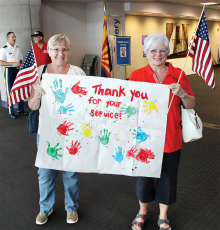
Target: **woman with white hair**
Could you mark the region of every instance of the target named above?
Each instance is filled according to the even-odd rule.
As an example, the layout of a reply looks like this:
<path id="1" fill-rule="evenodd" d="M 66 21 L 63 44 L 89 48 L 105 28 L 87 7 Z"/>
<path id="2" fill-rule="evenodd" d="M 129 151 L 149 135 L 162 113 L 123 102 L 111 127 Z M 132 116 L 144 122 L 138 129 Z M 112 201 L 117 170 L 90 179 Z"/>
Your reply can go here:
<path id="1" fill-rule="evenodd" d="M 163 160 L 161 174 L 161 178 L 138 177 L 136 180 L 136 193 L 139 203 L 140 208 L 138 213 L 132 223 L 132 230 L 138 230 L 143 229 L 145 223 L 148 217 L 148 206 L 151 201 L 155 200 L 159 203 L 160 215 L 159 213 L 158 224 L 160 230 L 172 230 L 167 215 L 168 209 L 171 204 L 175 203 L 176 199 L 177 181 L 178 167 L 181 153 L 181 149 L 183 145 L 182 140 L 181 113 L 181 104 L 186 108 L 192 109 L 195 105 L 195 98 L 186 75 L 183 71 L 180 83 L 177 83 L 181 70 L 181 69 L 173 67 L 170 63 L 166 62 L 169 51 L 169 42 L 165 34 L 154 33 L 146 37 L 144 43 L 144 52 L 148 60 L 149 64 L 142 68 L 132 72 L 129 80 L 169 85 L 170 93 L 170 102 L 173 95 L 175 95 L 167 117 L 167 125 L 165 142 Z"/>
<path id="2" fill-rule="evenodd" d="M 76 75 L 80 75 L 84 76 L 86 75 L 82 69 L 76 66 L 71 65 L 67 63 L 71 48 L 71 44 L 67 36 L 62 34 L 58 34 L 51 37 L 48 42 L 48 47 L 47 47 L 52 63 L 42 66 L 38 67 L 39 76 L 41 76 L 43 72 L 57 74 Z M 48 216 L 52 213 L 55 201 L 56 179 L 58 175 L 58 170 L 47 169 L 43 168 L 39 168 L 38 172 L 39 178 L 38 176 L 39 184 L 40 198 L 39 202 L 40 206 L 40 212 L 36 218 L 36 224 L 41 225 L 45 224 L 48 220 Z M 62 171 L 62 177 L 64 186 L 65 204 L 65 209 L 67 212 L 67 223 L 71 224 L 78 222 L 78 212 L 77 214 L 79 191 L 79 180 L 80 176 L 79 173 Z M 46 93 L 43 89 L 39 84 L 37 80 L 36 82 L 32 87 L 31 94 L 28 103 L 29 107 L 33 110 L 39 109 L 42 97 Z M 40 135 L 38 128 L 37 142 L 37 146 L 38 146 Z"/>

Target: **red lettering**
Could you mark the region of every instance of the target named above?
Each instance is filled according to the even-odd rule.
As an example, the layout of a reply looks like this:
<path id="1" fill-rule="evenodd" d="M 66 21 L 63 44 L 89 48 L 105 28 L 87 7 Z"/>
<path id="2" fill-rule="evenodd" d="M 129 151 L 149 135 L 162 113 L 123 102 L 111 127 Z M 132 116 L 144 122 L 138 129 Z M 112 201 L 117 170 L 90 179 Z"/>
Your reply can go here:
<path id="1" fill-rule="evenodd" d="M 108 88 L 104 89 L 102 88 L 102 84 L 97 85 L 91 87 L 95 89 L 95 94 L 102 95 L 102 96 L 105 95 L 117 96 L 116 97 L 126 96 L 125 91 L 124 93 L 125 88 L 122 88 L 120 85 L 119 91 L 115 89 L 110 89 Z"/>
<path id="2" fill-rule="evenodd" d="M 134 97 L 139 98 L 141 96 L 142 99 L 147 99 L 148 101 L 148 97 L 146 92 L 144 93 L 142 92 L 141 94 L 140 91 L 132 90 L 130 90 L 131 96 L 131 101 L 133 101 Z"/>
<path id="3" fill-rule="evenodd" d="M 95 88 L 95 94 L 101 95 L 99 94 L 103 95 L 104 93 L 104 89 L 101 88 L 102 84 L 98 85 L 96 85 L 91 88 Z"/>
<path id="4" fill-rule="evenodd" d="M 120 87 L 119 92 L 119 96 L 120 98 L 122 93 L 124 97 L 125 96 L 127 95 L 124 93 L 124 89 L 126 88 L 121 88 L 121 85 Z"/>
<path id="5" fill-rule="evenodd" d="M 141 98 L 143 99 L 147 99 L 148 101 L 148 97 L 146 92 L 144 97 L 144 93 L 141 93 Z"/>
<path id="6" fill-rule="evenodd" d="M 103 112 L 98 110 L 93 111 L 95 110 L 91 110 L 90 114 L 92 117 L 97 116 L 97 117 L 101 117 L 101 116 Z"/>
<path id="7" fill-rule="evenodd" d="M 118 91 L 115 89 L 113 89 L 112 96 L 114 96 L 118 97 Z M 115 94 L 116 94 L 116 95 L 115 96 Z"/>
<path id="8" fill-rule="evenodd" d="M 111 89 L 107 88 L 105 91 L 105 95 L 111 95 Z"/>
<path id="9" fill-rule="evenodd" d="M 95 116 L 99 116 L 99 111 L 97 109 L 95 112 Z"/>
<path id="10" fill-rule="evenodd" d="M 90 114 L 93 118 L 94 114 L 94 110 L 91 110 Z"/>
<path id="11" fill-rule="evenodd" d="M 130 90 L 131 94 L 132 94 L 131 101 L 132 103 L 133 99 L 133 98 L 135 94 L 135 90 L 133 91 L 134 90 Z"/>
<path id="12" fill-rule="evenodd" d="M 140 97 L 140 92 L 138 91 L 135 92 L 135 97 L 138 98 Z"/>

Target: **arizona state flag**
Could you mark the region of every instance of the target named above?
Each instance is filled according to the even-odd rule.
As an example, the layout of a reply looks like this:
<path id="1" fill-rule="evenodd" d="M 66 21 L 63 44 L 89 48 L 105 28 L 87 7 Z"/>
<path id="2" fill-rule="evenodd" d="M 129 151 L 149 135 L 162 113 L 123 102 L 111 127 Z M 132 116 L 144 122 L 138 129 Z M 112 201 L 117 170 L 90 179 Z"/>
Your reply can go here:
<path id="1" fill-rule="evenodd" d="M 101 77 L 110 77 L 111 72 L 112 70 L 112 66 L 110 52 L 108 40 L 107 27 L 107 16 L 105 14 L 104 18 L 103 31 L 102 51 L 102 55 L 101 72 Z"/>

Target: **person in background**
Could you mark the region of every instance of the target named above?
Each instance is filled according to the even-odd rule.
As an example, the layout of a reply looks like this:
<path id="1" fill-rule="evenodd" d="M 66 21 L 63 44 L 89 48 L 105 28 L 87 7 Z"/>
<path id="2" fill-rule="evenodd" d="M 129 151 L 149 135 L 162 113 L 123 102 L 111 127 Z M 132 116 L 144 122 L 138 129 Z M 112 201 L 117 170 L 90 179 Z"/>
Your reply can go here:
<path id="1" fill-rule="evenodd" d="M 35 54 L 36 62 L 37 66 L 40 66 L 44 64 L 48 64 L 51 63 L 51 59 L 48 53 L 47 47 L 47 43 L 43 41 L 43 37 L 44 37 L 43 33 L 40 31 L 35 31 L 34 34 L 31 35 L 31 38 L 32 36 L 35 43 L 33 46 L 34 54 Z"/>
<path id="2" fill-rule="evenodd" d="M 71 65 L 67 63 L 70 54 L 71 46 L 70 42 L 66 35 L 58 34 L 51 37 L 48 42 L 48 48 L 50 58 L 51 56 L 52 63 L 48 64 L 45 73 L 62 74 L 66 74 L 67 79 L 69 75 L 79 75 L 84 76 L 86 75 L 82 69 L 76 66 Z M 38 173 L 39 177 L 38 178 L 39 182 L 40 200 L 39 202 L 40 206 L 40 212 L 36 218 L 36 224 L 41 225 L 45 224 L 48 220 L 48 216 L 53 212 L 53 207 L 55 200 L 56 180 L 59 171 L 50 169 L 43 168 L 39 168 Z M 63 180 L 64 187 L 65 205 L 65 209 L 67 212 L 67 223 L 71 224 L 78 222 L 78 212 L 77 214 L 79 191 L 79 184 L 80 174 L 75 172 L 61 171 Z M 31 90 L 31 94 L 28 103 L 29 107 L 33 110 L 39 109 L 42 97 L 45 93 L 44 89 L 39 85 L 38 81 L 36 81 Z M 38 67 L 39 76 L 40 76 L 44 68 L 45 70 L 45 65 Z M 37 147 L 39 142 L 40 136 L 40 129 L 38 129 L 37 142 Z M 41 122 L 39 119 L 39 126 Z"/>
<path id="3" fill-rule="evenodd" d="M 6 84 L 7 98 L 9 98 L 10 92 L 20 67 L 21 66 L 23 57 L 20 50 L 18 46 L 15 45 L 16 39 L 15 33 L 13 32 L 8 32 L 7 35 L 7 43 L 4 47 L 0 49 L 0 66 L 4 66 L 5 68 L 4 76 L 5 78 Z M 28 114 L 24 111 L 24 105 L 23 101 L 21 101 L 17 103 L 17 114 L 20 115 L 24 115 Z M 9 107 L 9 116 L 13 119 L 17 118 L 19 117 L 15 115 L 14 109 L 14 105 L 10 106 Z"/>
<path id="4" fill-rule="evenodd" d="M 138 230 L 143 229 L 144 225 L 148 217 L 148 206 L 151 201 L 156 200 L 159 204 L 160 214 L 157 222 L 160 230 L 171 230 L 171 226 L 167 215 L 169 206 L 176 202 L 177 179 L 178 169 L 181 153 L 181 149 L 183 145 L 182 140 L 181 113 L 181 104 L 186 108 L 191 109 L 195 106 L 195 98 L 190 86 L 189 82 L 185 73 L 183 72 L 179 84 L 177 83 L 181 70 L 181 69 L 173 67 L 170 63 L 166 62 L 169 51 L 169 41 L 165 34 L 154 33 L 146 37 L 144 43 L 144 52 L 148 60 L 149 64 L 142 68 L 132 72 L 129 80 L 133 81 L 137 81 L 168 85 L 170 91 L 171 89 L 169 103 L 174 94 L 174 98 L 172 104 L 168 113 L 164 152 L 161 174 L 160 178 L 137 177 L 136 182 L 136 193 L 139 203 L 140 208 L 138 213 L 132 223 L 132 230 Z"/>

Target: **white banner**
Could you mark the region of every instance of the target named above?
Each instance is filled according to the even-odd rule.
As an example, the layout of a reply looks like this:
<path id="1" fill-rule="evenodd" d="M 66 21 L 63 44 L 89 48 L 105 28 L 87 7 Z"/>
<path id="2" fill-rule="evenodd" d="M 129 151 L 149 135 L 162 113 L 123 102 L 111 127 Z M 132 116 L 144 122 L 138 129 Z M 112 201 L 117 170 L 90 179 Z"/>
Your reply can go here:
<path id="1" fill-rule="evenodd" d="M 42 84 L 42 86 L 46 93 L 42 98 L 39 121 L 40 141 L 35 166 L 43 168 L 48 168 L 67 171 L 82 172 L 91 172 L 113 174 L 119 174 L 131 176 L 137 176 L 160 177 L 165 138 L 169 95 L 169 90 L 167 85 L 102 78 L 98 77 L 48 74 L 44 74 Z"/>

